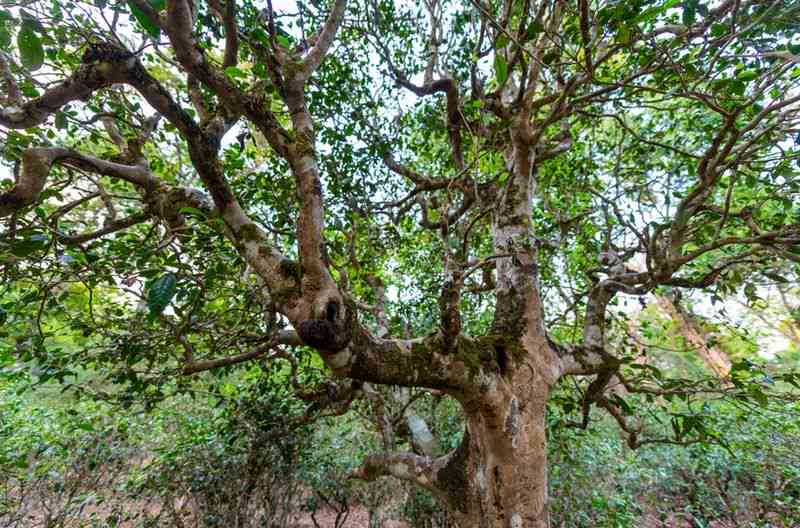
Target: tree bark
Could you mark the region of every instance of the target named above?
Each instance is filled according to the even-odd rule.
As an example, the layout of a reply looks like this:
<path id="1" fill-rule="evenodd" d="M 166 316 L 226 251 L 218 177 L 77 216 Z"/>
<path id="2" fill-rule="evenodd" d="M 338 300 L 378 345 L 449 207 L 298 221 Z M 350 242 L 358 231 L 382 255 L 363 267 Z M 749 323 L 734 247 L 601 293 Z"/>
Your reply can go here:
<path id="1" fill-rule="evenodd" d="M 535 169 L 524 118 L 511 131 L 513 145 L 507 156 L 509 179 L 492 217 L 492 232 L 497 278 L 495 317 L 489 335 L 472 339 L 460 335 L 458 301 L 440 300 L 443 322 L 453 320 L 452 324 L 442 324 L 441 352 L 432 356 L 448 366 L 448 383 L 428 386 L 442 389 L 460 402 L 466 417 L 466 429 L 461 443 L 456 450 L 438 459 L 406 453 L 377 455 L 369 458 L 355 476 L 369 480 L 382 475 L 390 475 L 414 482 L 428 489 L 448 505 L 461 528 L 540 528 L 549 526 L 545 418 L 549 390 L 566 368 L 548 340 L 544 328 L 538 277 L 538 249 L 530 224 L 531 198 Z M 466 379 L 455 376 L 462 371 Z"/>
<path id="2" fill-rule="evenodd" d="M 548 500 L 545 417 L 547 400 L 551 381 L 540 374 L 529 359 L 532 355 L 519 349 L 510 360 L 518 365 L 501 373 L 502 354 L 497 354 L 501 346 L 495 345 L 474 351 L 482 360 L 481 369 L 475 373 L 475 392 L 458 396 L 466 416 L 466 429 L 458 448 L 444 456 L 437 458 L 406 453 L 385 453 L 368 457 L 353 477 L 369 480 L 388 475 L 412 482 L 429 490 L 447 506 L 461 528 L 541 528 L 549 526 L 547 504 Z M 496 343 L 509 343 L 499 338 Z"/>
<path id="3" fill-rule="evenodd" d="M 549 389 L 559 376 L 560 362 L 547 340 L 543 324 L 543 314 L 538 281 L 538 249 L 530 224 L 530 207 L 534 184 L 535 164 L 525 112 L 511 130 L 511 145 L 507 158 L 510 177 L 492 221 L 492 232 L 495 255 L 505 255 L 497 261 L 497 298 L 493 331 L 506 338 L 489 353 L 494 358 L 496 370 L 490 378 L 495 386 L 480 386 L 477 400 L 462 402 L 467 418 L 467 429 L 461 449 L 465 458 L 465 493 L 461 504 L 454 505 L 461 526 L 477 526 L 483 528 L 549 527 L 545 418 Z"/>
<path id="4" fill-rule="evenodd" d="M 446 486 L 453 486 L 451 504 L 456 518 L 462 527 L 499 528 L 549 527 L 547 507 L 548 500 L 545 419 L 548 385 L 531 373 L 528 380 L 517 380 L 501 398 L 494 398 L 467 415 L 467 429 L 456 456 L 440 475 Z"/>

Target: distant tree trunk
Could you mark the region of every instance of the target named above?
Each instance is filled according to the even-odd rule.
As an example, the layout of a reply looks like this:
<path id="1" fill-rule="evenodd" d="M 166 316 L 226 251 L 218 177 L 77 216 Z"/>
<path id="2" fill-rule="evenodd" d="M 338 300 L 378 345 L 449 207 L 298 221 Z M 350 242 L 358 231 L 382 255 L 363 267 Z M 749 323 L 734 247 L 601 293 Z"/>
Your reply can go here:
<path id="1" fill-rule="evenodd" d="M 695 349 L 704 362 L 720 379 L 727 378 L 731 368 L 731 363 L 726 353 L 720 349 L 717 345 L 709 344 L 709 337 L 696 321 L 693 315 L 688 312 L 676 302 L 666 296 L 660 296 L 655 297 L 659 306 L 677 325 L 681 334 Z"/>

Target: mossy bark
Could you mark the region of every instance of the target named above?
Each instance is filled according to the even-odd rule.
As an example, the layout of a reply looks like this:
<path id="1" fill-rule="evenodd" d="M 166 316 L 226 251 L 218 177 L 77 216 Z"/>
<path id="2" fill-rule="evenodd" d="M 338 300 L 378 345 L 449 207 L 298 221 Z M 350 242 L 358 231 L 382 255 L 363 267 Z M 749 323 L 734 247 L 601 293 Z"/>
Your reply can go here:
<path id="1" fill-rule="evenodd" d="M 507 376 L 497 375 L 494 385 L 479 400 L 466 403 L 467 427 L 462 443 L 448 465 L 437 474 L 440 485 L 447 494 L 449 506 L 461 527 L 499 528 L 548 527 L 547 499 L 547 474 L 545 417 L 549 383 L 526 366 Z"/>
<path id="2" fill-rule="evenodd" d="M 500 528 L 540 528 L 549 526 L 548 511 L 545 416 L 549 390 L 558 378 L 559 360 L 546 338 L 538 280 L 538 251 L 530 220 L 530 207 L 535 179 L 533 153 L 525 128 L 528 122 L 524 119 L 511 128 L 511 148 L 508 153 L 509 182 L 492 217 L 492 235 L 495 255 L 509 255 L 496 261 L 497 282 L 495 314 L 492 333 L 502 339 L 484 339 L 482 343 L 494 359 L 495 368 L 474 399 L 462 401 L 467 419 L 466 450 L 463 507 L 455 513 L 461 527 Z"/>
<path id="3" fill-rule="evenodd" d="M 527 353 L 511 352 L 502 361 L 494 349 L 498 341 L 510 348 L 508 341 L 489 337 L 472 343 L 471 351 L 481 358 L 495 358 L 479 360 L 473 372 L 465 368 L 455 381 L 461 389 L 445 391 L 459 399 L 466 417 L 466 428 L 460 445 L 447 455 L 438 458 L 410 453 L 383 453 L 369 456 L 355 476 L 367 480 L 389 475 L 415 483 L 430 491 L 446 505 L 461 528 L 540 528 L 548 526 L 546 441 L 545 422 L 547 398 L 554 379 L 537 367 L 535 358 L 547 355 L 547 351 L 527 349 Z M 427 349 L 433 360 L 440 355 Z M 498 363 L 507 362 L 503 369 Z M 423 383 L 433 380 L 426 378 Z"/>

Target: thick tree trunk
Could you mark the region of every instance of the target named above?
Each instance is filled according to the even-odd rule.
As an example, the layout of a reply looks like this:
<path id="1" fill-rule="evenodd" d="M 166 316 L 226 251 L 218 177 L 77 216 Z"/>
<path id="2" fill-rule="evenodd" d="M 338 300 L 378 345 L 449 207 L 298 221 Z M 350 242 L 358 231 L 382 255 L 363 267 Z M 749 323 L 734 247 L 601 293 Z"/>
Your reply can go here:
<path id="1" fill-rule="evenodd" d="M 452 489 L 448 489 L 454 514 L 461 527 L 502 528 L 549 527 L 547 507 L 548 500 L 545 419 L 547 383 L 531 383 L 531 385 L 519 385 L 499 402 L 486 404 L 468 415 L 467 428 L 462 444 L 439 476 L 443 484 L 452 484 Z"/>
<path id="2" fill-rule="evenodd" d="M 460 528 L 540 528 L 549 526 L 547 504 L 548 500 L 545 420 L 548 395 L 553 379 L 545 374 L 548 370 L 537 367 L 532 359 L 548 353 L 533 354 L 508 346 L 512 342 L 497 336 L 493 346 L 476 351 L 483 367 L 474 375 L 477 391 L 455 395 L 460 401 L 466 417 L 466 429 L 459 447 L 445 456 L 434 458 L 409 452 L 399 453 L 388 452 L 369 456 L 352 477 L 369 480 L 388 475 L 412 482 L 429 490 L 447 505 Z"/>
<path id="3" fill-rule="evenodd" d="M 528 118 L 523 114 L 511 127 L 512 146 L 505 155 L 510 176 L 492 213 L 491 227 L 496 278 L 494 319 L 488 335 L 472 338 L 462 335 L 458 284 L 461 278 L 456 272 L 447 280 L 440 297 L 441 323 L 439 331 L 423 340 L 400 344 L 390 373 L 375 381 L 427 387 L 441 390 L 459 400 L 466 416 L 466 430 L 460 447 L 444 457 L 436 458 L 408 453 L 383 453 L 368 457 L 354 476 L 368 481 L 387 474 L 413 482 L 429 490 L 448 505 L 461 528 L 540 528 L 549 526 L 545 418 L 549 390 L 563 372 L 562 361 L 547 339 L 538 282 L 538 244 L 531 221 L 532 196 L 535 179 L 534 153 Z M 375 369 L 365 367 L 370 361 L 370 354 L 356 352 L 340 362 L 349 366 L 344 374 L 371 381 L 370 373 L 376 370 L 388 371 L 385 361 Z M 353 344 L 366 343 L 370 340 L 354 338 Z"/>
<path id="4" fill-rule="evenodd" d="M 511 178 L 492 220 L 493 247 L 496 255 L 509 255 L 496 261 L 497 283 L 493 333 L 504 338 L 486 354 L 494 359 L 496 370 L 485 368 L 486 378 L 479 383 L 478 396 L 474 400 L 462 402 L 467 418 L 467 429 L 461 455 L 465 459 L 464 484 L 465 494 L 456 515 L 462 527 L 501 528 L 537 528 L 549 526 L 547 507 L 547 472 L 545 418 L 549 387 L 556 381 L 558 360 L 545 337 L 538 281 L 538 253 L 530 222 L 534 167 L 527 120 L 523 117 L 511 130 L 512 145 L 507 160 Z"/>

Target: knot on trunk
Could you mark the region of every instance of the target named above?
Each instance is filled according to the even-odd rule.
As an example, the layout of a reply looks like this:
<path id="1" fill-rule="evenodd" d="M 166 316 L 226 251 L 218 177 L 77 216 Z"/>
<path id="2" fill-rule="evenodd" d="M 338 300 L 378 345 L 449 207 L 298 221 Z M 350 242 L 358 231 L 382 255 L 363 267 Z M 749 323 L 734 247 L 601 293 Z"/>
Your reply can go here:
<path id="1" fill-rule="evenodd" d="M 339 302 L 331 300 L 325 306 L 324 312 L 320 318 L 303 321 L 297 327 L 298 334 L 304 343 L 316 349 L 328 352 L 337 352 L 345 348 L 349 343 L 351 338 L 350 323 L 349 319 L 350 315 L 349 310 L 346 317 L 342 319 Z"/>
<path id="2" fill-rule="evenodd" d="M 133 53 L 117 45 L 108 42 L 92 43 L 88 46 L 81 59 L 82 64 L 88 64 L 96 62 L 120 62 L 125 61 L 135 56 Z"/>

